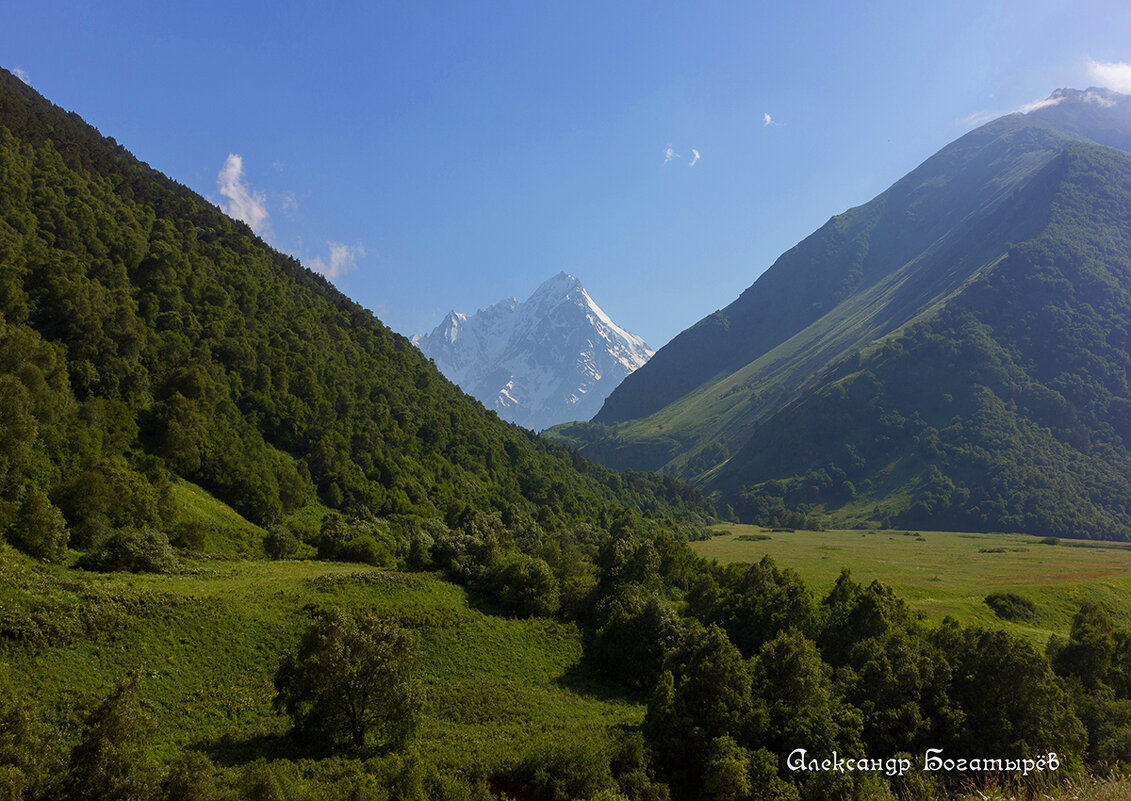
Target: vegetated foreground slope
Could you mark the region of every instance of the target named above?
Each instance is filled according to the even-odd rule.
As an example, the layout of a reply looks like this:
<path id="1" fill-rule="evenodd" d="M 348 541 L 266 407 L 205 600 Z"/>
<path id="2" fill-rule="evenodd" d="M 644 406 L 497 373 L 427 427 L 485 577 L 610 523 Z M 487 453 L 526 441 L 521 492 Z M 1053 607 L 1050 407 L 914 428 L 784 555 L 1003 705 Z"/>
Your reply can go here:
<path id="1" fill-rule="evenodd" d="M 1131 140 L 1131 98 L 1092 90 L 1058 92 L 1059 102 L 1031 115 L 1009 115 L 955 141 L 872 202 L 835 218 L 784 256 L 731 306 L 686 331 L 622 384 L 592 423 L 561 427 L 553 433 L 607 464 L 668 470 L 699 485 L 745 520 L 798 522 L 819 511 L 842 522 L 1125 538 L 1131 533 L 1131 488 L 1123 477 L 1131 463 L 1129 363 L 1131 304 L 1129 158 L 1125 153 L 1086 142 L 1086 134 L 1120 146 Z"/>
<path id="2" fill-rule="evenodd" d="M 141 696 L 157 727 L 149 739 L 165 761 L 188 749 L 202 750 L 223 765 L 263 759 L 296 758 L 296 746 L 285 738 L 286 720 L 272 707 L 274 673 L 308 623 L 310 606 L 371 612 L 416 632 L 422 652 L 419 674 L 426 703 L 417 744 L 430 760 L 449 772 L 502 770 L 542 739 L 570 733 L 602 741 L 611 725 L 640 723 L 643 706 L 619 697 L 581 664 L 581 634 L 575 623 L 543 619 L 519 620 L 488 614 L 470 604 L 465 590 L 434 575 L 380 570 L 364 565 L 319 562 L 215 561 L 176 576 L 87 575 L 27 564 L 0 543 L 0 601 L 6 609 L 0 640 L 0 680 L 7 677 L 6 669 L 34 678 L 27 688 L 39 708 L 59 717 L 48 721 L 57 730 L 68 734 L 75 700 L 104 696 L 123 675 L 142 671 Z M 28 597 L 40 600 L 35 613 L 18 614 Z"/>
<path id="3" fill-rule="evenodd" d="M 294 260 L 275 252 L 203 199 L 145 166 L 71 114 L 57 109 L 8 72 L 0 72 L 0 419 L 0 526 L 6 526 L 24 502 L 61 508 L 74 545 L 81 548 L 122 525 L 154 525 L 170 520 L 167 474 L 185 477 L 205 487 L 255 523 L 266 525 L 315 498 L 334 508 L 458 520 L 470 507 L 553 528 L 567 521 L 628 508 L 658 516 L 705 509 L 694 493 L 660 477 L 615 474 L 497 419 L 443 378 L 411 344 Z"/>

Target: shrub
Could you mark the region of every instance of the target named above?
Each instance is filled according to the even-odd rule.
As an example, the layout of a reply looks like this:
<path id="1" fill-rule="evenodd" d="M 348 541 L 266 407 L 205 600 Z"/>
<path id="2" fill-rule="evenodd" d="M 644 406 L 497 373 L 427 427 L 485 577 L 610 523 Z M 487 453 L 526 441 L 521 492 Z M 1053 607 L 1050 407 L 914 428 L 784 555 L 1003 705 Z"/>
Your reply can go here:
<path id="1" fill-rule="evenodd" d="M 80 560 L 79 566 L 86 569 L 108 572 L 126 571 L 131 572 L 151 572 L 162 573 L 174 571 L 178 566 L 177 560 L 166 536 L 162 531 L 147 527 L 121 529 L 113 532 Z"/>
<path id="2" fill-rule="evenodd" d="M 164 797 L 168 801 L 214 801 L 219 798 L 214 775 L 214 768 L 207 756 L 198 751 L 186 751 L 170 766 L 170 770 L 163 783 Z"/>
<path id="3" fill-rule="evenodd" d="M 31 487 L 26 493 L 8 530 L 8 539 L 17 548 L 35 558 L 53 562 L 61 561 L 65 557 L 68 537 L 64 516 L 38 487 Z"/>
<path id="4" fill-rule="evenodd" d="M 276 524 L 270 526 L 263 540 L 263 549 L 270 558 L 278 560 L 289 558 L 298 550 L 300 540 L 285 526 Z"/>
<path id="5" fill-rule="evenodd" d="M 134 676 L 115 687 L 108 697 L 87 716 L 82 737 L 71 754 L 70 785 L 66 797 L 78 801 L 109 801 L 113 799 L 143 799 L 153 797 L 158 784 L 158 769 L 147 747 L 152 725 L 143 713 L 138 700 L 138 678 Z"/>
<path id="6" fill-rule="evenodd" d="M 35 706 L 25 694 L 13 684 L 6 670 L 0 669 L 0 799 L 34 798 L 39 796 L 47 780 L 48 729 L 40 723 Z"/>
<path id="7" fill-rule="evenodd" d="M 392 559 L 390 551 L 383 543 L 379 543 L 374 537 L 368 534 L 360 534 L 349 539 L 338 549 L 333 558 L 339 561 L 357 562 L 378 566 L 387 565 Z"/>
<path id="8" fill-rule="evenodd" d="M 518 791 L 514 795 L 541 801 L 566 801 L 577 798 L 590 798 L 603 791 L 615 789 L 615 785 L 610 767 L 610 755 L 607 742 L 600 738 L 563 732 L 535 742 L 504 781 Z"/>
<path id="9" fill-rule="evenodd" d="M 498 563 L 488 571 L 486 581 L 488 589 L 508 612 L 523 617 L 553 615 L 559 608 L 560 594 L 557 580 L 548 564 L 542 559 L 520 555 L 505 563 Z"/>
<path id="10" fill-rule="evenodd" d="M 173 530 L 170 542 L 174 547 L 187 550 L 198 551 L 203 550 L 208 528 L 198 520 L 178 522 Z"/>
<path id="11" fill-rule="evenodd" d="M 994 612 L 1000 618 L 1006 620 L 1030 620 L 1036 617 L 1035 606 L 1032 601 L 1014 593 L 994 593 L 987 596 L 984 601 Z"/>

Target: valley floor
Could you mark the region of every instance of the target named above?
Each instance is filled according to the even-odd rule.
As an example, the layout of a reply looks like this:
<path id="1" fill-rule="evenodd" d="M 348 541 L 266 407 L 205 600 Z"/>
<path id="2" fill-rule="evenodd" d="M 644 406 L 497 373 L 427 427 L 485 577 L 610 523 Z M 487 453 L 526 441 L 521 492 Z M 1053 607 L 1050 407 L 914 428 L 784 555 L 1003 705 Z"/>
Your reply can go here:
<path id="1" fill-rule="evenodd" d="M 934 620 L 950 615 L 963 622 L 1007 629 L 1043 647 L 1051 634 L 1067 635 L 1073 616 L 1083 601 L 1090 600 L 1131 615 L 1131 544 L 1076 540 L 1049 540 L 1025 535 L 893 530 L 772 530 L 755 526 L 724 524 L 714 528 L 717 537 L 691 545 L 699 555 L 722 562 L 755 562 L 768 554 L 781 567 L 793 567 L 818 595 L 828 590 L 844 567 L 861 583 L 877 580 L 888 585 L 915 608 Z M 983 601 L 992 592 L 1014 592 L 1035 602 L 1036 618 L 1025 622 L 1001 621 Z"/>

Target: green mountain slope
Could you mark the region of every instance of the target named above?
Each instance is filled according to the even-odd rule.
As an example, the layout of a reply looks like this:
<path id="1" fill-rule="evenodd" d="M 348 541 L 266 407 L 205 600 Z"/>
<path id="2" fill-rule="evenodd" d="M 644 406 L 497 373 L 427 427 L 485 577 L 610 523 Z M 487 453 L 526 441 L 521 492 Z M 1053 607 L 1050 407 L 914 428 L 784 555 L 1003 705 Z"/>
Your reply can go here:
<path id="1" fill-rule="evenodd" d="M 332 508 L 459 520 L 469 508 L 554 529 L 576 519 L 608 516 L 627 507 L 652 515 L 681 515 L 706 509 L 695 493 L 663 477 L 617 474 L 501 421 L 444 379 L 412 345 L 293 259 L 277 253 L 203 199 L 137 161 L 77 117 L 53 106 L 12 75 L 0 70 L 0 531 L 20 515 L 61 509 L 73 544 L 82 547 L 120 525 L 167 525 L 174 502 L 169 479 L 180 475 L 204 487 L 253 522 L 264 526 L 316 498 Z"/>
<path id="2" fill-rule="evenodd" d="M 1004 117 L 956 141 L 871 202 L 837 217 L 785 255 L 736 301 L 675 339 L 613 394 L 593 423 L 561 427 L 552 433 L 609 465 L 671 471 L 713 492 L 745 518 L 770 522 L 822 511 L 848 522 L 898 521 L 907 525 L 1015 529 L 1125 538 L 1131 531 L 1131 497 L 1118 475 L 1126 461 L 1127 290 L 1131 285 L 1123 243 L 1131 224 L 1131 208 L 1124 206 L 1126 154 L 1087 143 L 1087 132 L 1115 145 L 1131 143 L 1131 99 L 1091 90 L 1057 93 L 1061 101 L 1033 114 Z M 947 431 L 949 453 L 916 446 L 924 433 Z M 984 362 L 1006 371 L 1009 380 L 982 373 Z M 948 482 L 956 487 L 953 500 L 937 500 Z M 902 362 L 891 360 L 892 347 L 909 351 Z"/>

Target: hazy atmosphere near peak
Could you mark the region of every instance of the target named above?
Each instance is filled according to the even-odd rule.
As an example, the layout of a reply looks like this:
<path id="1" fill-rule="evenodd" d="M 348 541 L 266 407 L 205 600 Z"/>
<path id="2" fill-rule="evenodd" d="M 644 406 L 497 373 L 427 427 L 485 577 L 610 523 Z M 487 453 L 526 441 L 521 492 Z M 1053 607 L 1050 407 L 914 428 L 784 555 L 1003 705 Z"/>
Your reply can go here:
<path id="1" fill-rule="evenodd" d="M 655 347 L 736 296 L 781 254 L 832 216 L 871 198 L 954 137 L 999 114 L 1020 110 L 1060 87 L 1104 86 L 1131 92 L 1131 19 L 1122 3 L 951 3 L 925 7 L 892 2 L 862 2 L 849 17 L 838 3 L 768 8 L 745 4 L 511 4 L 480 6 L 429 3 L 334 10 L 290 3 L 264 8 L 247 3 L 101 4 L 45 2 L 8 7 L 0 34 L 1 63 L 53 101 L 80 114 L 157 169 L 212 199 L 281 250 L 292 253 L 403 334 L 427 333 L 450 308 L 470 312 L 509 297 L 525 298 L 548 276 L 565 270 L 581 279 L 611 318 Z"/>

